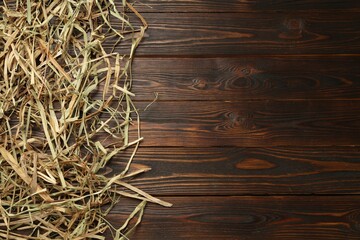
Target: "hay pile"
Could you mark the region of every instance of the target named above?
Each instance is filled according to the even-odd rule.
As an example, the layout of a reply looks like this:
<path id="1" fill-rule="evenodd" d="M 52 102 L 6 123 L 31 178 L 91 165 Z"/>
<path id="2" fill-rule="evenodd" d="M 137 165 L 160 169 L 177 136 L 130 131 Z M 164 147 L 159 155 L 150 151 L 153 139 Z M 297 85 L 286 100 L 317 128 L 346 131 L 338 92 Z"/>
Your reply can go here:
<path id="1" fill-rule="evenodd" d="M 117 7 L 112 0 L 19 0 L 10 5 L 6 0 L 0 8 L 0 216 L 0 239 L 104 239 L 103 234 L 104 230 L 111 230 L 114 239 L 125 239 L 140 221 L 147 201 L 167 206 L 172 205 L 153 197 L 126 182 L 126 180 L 146 170 L 129 171 L 130 165 L 141 140 L 138 113 L 131 99 L 134 95 L 131 91 L 131 65 L 135 50 L 143 37 L 147 24 L 138 12 L 124 0 Z M 139 199 L 140 203 L 124 223 L 116 230 L 105 218 L 111 209 L 122 197 Z M 122 172 L 109 176 L 102 171 L 106 165 L 115 155 L 120 154 L 130 146 L 134 151 Z M 132 26 L 129 14 L 143 24 L 137 27 Z M 136 139 L 129 137 L 129 128 L 137 129 Z M 116 42 L 112 49 L 108 46 L 109 38 Z M 128 51 L 122 53 L 114 52 L 114 48 L 124 50 L 127 46 Z"/>

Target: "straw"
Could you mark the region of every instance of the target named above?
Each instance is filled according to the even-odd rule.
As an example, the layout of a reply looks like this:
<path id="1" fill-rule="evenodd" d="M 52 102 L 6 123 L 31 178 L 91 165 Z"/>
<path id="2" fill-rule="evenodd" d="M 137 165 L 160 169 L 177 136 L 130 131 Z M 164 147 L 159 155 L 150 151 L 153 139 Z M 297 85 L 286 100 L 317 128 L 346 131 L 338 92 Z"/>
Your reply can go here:
<path id="1" fill-rule="evenodd" d="M 140 132 L 140 118 L 132 98 L 136 95 L 131 91 L 132 81 L 131 64 L 135 56 L 135 51 L 142 39 L 147 26 L 146 20 L 125 0 L 118 7 L 113 0 L 17 0 L 15 5 L 5 0 L 0 7 L 0 213 L 0 239 L 104 239 L 104 231 L 111 231 L 114 239 L 127 239 L 141 221 L 147 202 L 169 207 L 171 204 L 154 197 L 131 184 L 130 179 L 150 169 L 148 168 L 131 170 L 131 165 L 142 138 Z M 131 198 L 140 202 L 123 222 L 115 227 L 105 218 L 121 198 Z M 111 175 L 104 173 L 106 165 L 115 157 L 129 148 L 133 151 L 121 172 Z M 108 42 L 115 42 L 111 47 Z"/>

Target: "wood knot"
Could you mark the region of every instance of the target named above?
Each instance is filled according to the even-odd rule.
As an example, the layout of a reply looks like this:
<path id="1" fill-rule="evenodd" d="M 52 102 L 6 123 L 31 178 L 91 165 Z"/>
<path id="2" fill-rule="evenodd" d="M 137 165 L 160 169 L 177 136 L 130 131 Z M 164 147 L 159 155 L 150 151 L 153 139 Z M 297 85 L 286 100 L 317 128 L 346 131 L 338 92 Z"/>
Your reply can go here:
<path id="1" fill-rule="evenodd" d="M 205 79 L 201 79 L 197 78 L 193 80 L 193 84 L 192 86 L 196 89 L 203 90 L 207 89 L 207 87 L 208 85 L 206 80 Z"/>
<path id="2" fill-rule="evenodd" d="M 300 19 L 289 19 L 285 20 L 285 26 L 290 30 L 301 30 L 303 27 L 303 21 Z"/>
<path id="3" fill-rule="evenodd" d="M 303 19 L 299 18 L 292 18 L 288 19 L 285 19 L 284 23 L 283 24 L 285 28 L 284 29 L 279 35 L 280 38 L 285 39 L 293 40 L 296 39 L 300 39 L 303 37 L 304 21 Z"/>
<path id="4" fill-rule="evenodd" d="M 232 129 L 238 127 L 240 124 L 241 119 L 239 115 L 237 113 L 231 112 L 224 112 L 222 115 L 222 121 L 216 126 L 216 130 L 218 131 L 222 131 Z"/>
<path id="5" fill-rule="evenodd" d="M 234 122 L 238 122 L 238 115 L 233 112 L 232 112 L 228 114 L 228 117 L 232 122 L 236 123 Z"/>
<path id="6" fill-rule="evenodd" d="M 249 76 L 251 73 L 251 69 L 247 67 L 246 67 L 241 70 L 241 71 L 244 76 Z"/>

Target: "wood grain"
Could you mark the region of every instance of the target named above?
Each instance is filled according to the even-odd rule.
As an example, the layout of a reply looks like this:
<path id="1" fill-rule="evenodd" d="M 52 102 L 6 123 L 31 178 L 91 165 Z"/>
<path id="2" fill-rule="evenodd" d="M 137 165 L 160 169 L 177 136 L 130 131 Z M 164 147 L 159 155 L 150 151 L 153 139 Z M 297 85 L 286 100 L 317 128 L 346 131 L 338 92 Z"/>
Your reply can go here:
<path id="1" fill-rule="evenodd" d="M 136 100 L 154 100 L 154 92 L 159 93 L 159 100 L 207 100 L 232 101 L 266 99 L 358 99 L 360 90 L 360 71 L 358 67 L 360 58 L 354 57 L 250 57 L 235 58 L 160 58 L 152 59 L 144 58 L 136 59 L 133 67 L 134 73 L 134 82 L 133 91 L 136 95 Z"/>
<path id="2" fill-rule="evenodd" d="M 254 0 L 250 1 L 236 0 L 229 0 L 225 1 L 219 0 L 161 0 L 163 1 L 155 0 L 142 0 L 140 4 L 135 2 L 135 7 L 142 12 L 235 12 L 274 11 L 309 11 L 313 12 L 318 11 L 327 11 L 331 10 L 340 11 L 359 11 L 360 7 L 360 3 L 358 1 L 350 0 L 329 0 L 331 1 L 313 0 L 292 1 L 284 0 L 274 0 L 270 1 L 266 0 Z"/>
<path id="3" fill-rule="evenodd" d="M 288 146 L 301 146 L 360 145 L 360 106 L 359 101 L 333 101 L 329 100 L 323 101 L 275 101 L 267 100 L 263 101 L 221 102 L 217 101 L 163 102 L 158 102 L 150 106 L 145 112 L 141 110 L 142 122 L 142 131 L 145 138 L 142 146 L 184 146 L 193 147 L 230 146 L 253 147 Z M 140 109 L 144 109 L 148 102 L 137 103 Z"/>
<path id="4" fill-rule="evenodd" d="M 152 194 L 165 196 L 228 195 L 235 195 L 318 194 L 360 194 L 360 147 L 297 147 L 275 148 L 169 148 L 157 147 L 151 148 L 141 147 L 135 158 L 132 171 L 140 169 L 151 168 L 152 170 L 132 179 L 131 183 Z M 107 171 L 121 172 L 132 151 L 127 152 L 114 158 Z"/>
<path id="5" fill-rule="evenodd" d="M 299 12 L 303 11 L 310 12 L 326 12 L 333 11 L 340 12 L 338 11 L 355 12 L 360 10 L 360 4 L 358 1 L 350 0 L 330 0 L 326 1 L 318 0 L 303 0 L 299 1 L 277 0 L 267 1 L 269 0 L 253 0 L 249 1 L 239 0 L 228 0 L 226 1 L 216 0 L 145 0 L 137 1 L 133 0 L 132 2 L 134 6 L 139 12 L 143 13 L 147 12 L 152 13 L 172 13 L 176 12 L 187 13 L 232 13 L 239 12 L 237 13 L 250 12 L 289 12 L 294 11 Z M 12 7 L 15 5 L 15 0 L 6 0 L 7 4 Z M 121 0 L 116 2 L 121 8 L 122 4 Z"/>
<path id="6" fill-rule="evenodd" d="M 304 0 L 300 1 L 268 0 L 143 0 L 135 5 L 149 23 L 145 38 L 137 50 L 134 72 L 134 88 L 142 118 L 142 131 L 145 138 L 135 158 L 132 170 L 150 168 L 154 169 L 130 180 L 135 186 L 175 204 L 172 209 L 149 204 L 142 222 L 131 239 L 162 240 L 195 239 L 233 240 L 257 239 L 284 240 L 322 239 L 326 240 L 359 239 L 360 233 L 360 160 L 360 109 L 359 94 L 360 20 L 358 16 L 360 2 L 353 0 Z M 108 219 L 118 227 L 133 209 L 135 202 L 121 198 L 121 202 L 111 213 Z M 106 171 L 111 174 L 121 170 L 130 155 L 128 151 L 112 160 Z M 159 100 L 143 112 L 153 98 L 153 92 L 159 92 Z M 115 49 L 123 53 L 129 52 L 126 44 Z M 107 39 L 106 50 L 113 46 L 114 39 Z"/>
<path id="7" fill-rule="evenodd" d="M 360 26 L 360 19 L 356 13 L 323 14 L 324 13 L 312 14 L 304 13 L 226 13 L 143 13 L 144 18 L 149 22 L 149 28 L 141 45 L 137 50 L 137 56 L 195 56 L 214 56 L 250 54 L 360 54 L 360 44 L 359 36 Z M 124 52 L 128 51 L 129 46 L 125 44 L 116 48 L 117 51 Z M 115 41 L 109 39 L 104 45 L 109 51 Z"/>
<path id="8" fill-rule="evenodd" d="M 146 210 L 143 223 L 140 225 L 132 239 L 145 239 L 149 240 L 168 239 L 174 240 L 183 239 L 201 240 L 206 239 L 238 240 L 251 239 L 272 239 L 277 240 L 302 239 L 322 239 L 326 240 L 351 239 L 359 239 L 360 234 L 359 217 L 360 219 L 359 196 L 348 197 L 344 196 L 336 197 L 327 196 L 321 197 L 316 196 L 306 197 L 299 196 L 289 197 L 228 197 L 168 197 L 164 199 L 173 203 L 173 208 L 165 208 L 153 205 L 149 205 Z M 131 210 L 119 205 L 112 214 L 109 219 L 114 222 L 121 218 L 124 212 L 128 212 Z"/>

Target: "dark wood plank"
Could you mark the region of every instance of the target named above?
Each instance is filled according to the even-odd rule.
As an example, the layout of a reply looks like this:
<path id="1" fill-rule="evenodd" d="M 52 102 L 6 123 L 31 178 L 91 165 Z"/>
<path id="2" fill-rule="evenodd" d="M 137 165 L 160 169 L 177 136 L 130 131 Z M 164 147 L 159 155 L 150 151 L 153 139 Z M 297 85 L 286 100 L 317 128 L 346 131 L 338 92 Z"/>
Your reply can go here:
<path id="1" fill-rule="evenodd" d="M 205 239 L 238 240 L 251 239 L 272 239 L 277 240 L 282 239 L 286 240 L 293 239 L 322 239 L 326 240 L 351 239 L 359 239 L 360 234 L 359 217 L 360 210 L 359 206 L 360 196 L 348 197 L 344 196 L 336 197 L 327 196 L 321 197 L 309 196 L 305 197 L 295 196 L 293 197 L 183 197 L 164 198 L 175 205 L 171 208 L 166 208 L 153 205 L 149 205 L 145 212 L 144 220 L 134 235 L 132 239 L 162 240 L 169 239 L 173 240 L 184 239 L 200 240 Z M 127 209 L 124 204 L 119 204 L 109 218 L 113 222 L 119 222 L 124 212 L 129 212 L 132 205 Z"/>
<path id="2" fill-rule="evenodd" d="M 359 1 L 349 0 L 332 0 L 328 1 L 318 0 L 305 0 L 299 1 L 277 0 L 267 1 L 269 0 L 254 0 L 250 1 L 236 0 L 229 0 L 225 1 L 221 0 L 194 0 L 190 1 L 186 0 L 142 0 L 140 3 L 135 2 L 135 7 L 142 12 L 242 12 L 265 11 L 326 11 L 332 10 L 341 11 L 357 11 L 360 9 L 360 5 Z"/>
<path id="3" fill-rule="evenodd" d="M 157 102 L 149 107 L 147 111 L 141 111 L 142 121 L 142 131 L 145 138 L 143 146 L 187 146 L 196 147 L 203 146 L 207 147 L 214 146 L 266 147 L 275 146 L 299 146 L 360 145 L 360 106 L 359 101 L 272 101 L 261 101 L 223 102 L 214 101 L 168 102 Z M 144 109 L 148 102 L 137 103 L 140 109 Z"/>
<path id="4" fill-rule="evenodd" d="M 326 12 L 312 13 L 307 10 L 311 6 L 308 2 L 305 12 L 283 12 L 265 13 L 261 12 L 231 13 L 143 13 L 144 18 L 149 22 L 149 28 L 146 33 L 146 37 L 137 51 L 137 56 L 155 56 L 159 55 L 166 56 L 212 55 L 269 54 L 360 54 L 360 42 L 359 38 L 360 22 L 356 11 L 338 12 Z M 110 51 L 117 39 L 109 39 L 104 46 L 106 50 Z M 124 54 L 129 53 L 129 45 L 125 44 L 115 49 Z M 114 21 L 115 28 L 122 28 L 116 24 L 122 24 L 118 21 Z M 131 22 L 136 25 L 136 19 L 131 17 Z M 279 0 L 279 6 L 287 3 Z M 295 8 L 302 4 L 290 4 Z M 336 6 L 340 3 L 335 1 L 332 5 Z M 165 6 L 170 2 L 160 3 Z M 353 5 L 349 2 L 349 7 Z"/>
<path id="5" fill-rule="evenodd" d="M 134 5 L 135 8 L 140 12 L 156 12 L 154 13 L 166 12 L 170 13 L 177 12 L 207 12 L 226 13 L 233 12 L 254 12 L 265 11 L 269 12 L 290 11 L 309 11 L 313 12 L 324 11 L 353 11 L 359 11 L 360 7 L 360 3 L 358 1 L 350 0 L 330 0 L 326 1 L 318 0 L 303 0 L 299 1 L 277 0 L 267 1 L 269 0 L 253 0 L 249 1 L 239 0 L 229 0 L 225 1 L 217 0 L 160 0 L 144 0 L 138 1 L 134 0 L 130 0 Z M 8 6 L 15 6 L 15 0 L 6 0 Z M 120 7 L 121 5 L 121 1 L 117 1 Z"/>
<path id="6" fill-rule="evenodd" d="M 154 100 L 154 92 L 159 93 L 159 100 L 229 100 L 233 101 L 255 99 L 358 99 L 360 90 L 360 58 L 350 57 L 323 58 L 319 57 L 243 57 L 241 58 L 187 58 L 183 59 L 171 58 L 160 58 L 152 59 L 144 58 L 136 59 L 134 66 L 134 82 L 133 91 L 136 95 L 138 100 Z"/>
<path id="7" fill-rule="evenodd" d="M 137 55 L 156 56 L 160 55 L 167 56 L 175 55 L 180 56 L 198 55 L 203 56 L 235 55 L 242 54 L 340 54 L 360 54 L 360 44 L 359 34 L 360 28 L 360 19 L 357 13 L 317 14 L 304 13 L 276 13 L 272 14 L 262 13 L 149 13 L 142 14 L 149 23 L 149 28 L 141 45 L 137 50 Z M 129 45 L 123 45 L 116 49 L 122 52 L 128 52 Z M 114 41 L 109 41 L 105 46 L 109 49 Z"/>
<path id="8" fill-rule="evenodd" d="M 237 195 L 290 194 L 360 194 L 360 147 L 298 147 L 276 148 L 164 148 L 160 147 L 152 148 L 141 147 L 135 158 L 132 170 L 151 168 L 153 169 L 131 180 L 133 184 L 151 194 L 171 196 L 192 195 Z M 122 154 L 112 160 L 107 171 L 121 172 L 130 156 L 130 150 L 126 154 Z"/>

